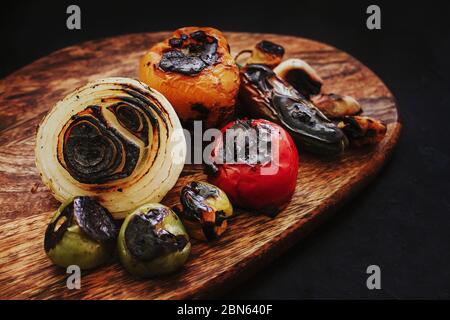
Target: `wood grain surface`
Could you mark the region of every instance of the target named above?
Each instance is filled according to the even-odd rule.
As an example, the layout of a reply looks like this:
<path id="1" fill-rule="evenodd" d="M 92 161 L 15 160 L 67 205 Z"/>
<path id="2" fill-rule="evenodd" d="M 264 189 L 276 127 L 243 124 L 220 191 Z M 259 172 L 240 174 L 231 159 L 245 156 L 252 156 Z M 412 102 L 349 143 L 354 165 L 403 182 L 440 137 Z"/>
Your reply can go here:
<path id="1" fill-rule="evenodd" d="M 330 46 L 297 37 L 263 34 L 226 33 L 234 56 L 239 50 L 251 48 L 257 41 L 264 39 L 275 41 L 286 48 L 286 57 L 299 57 L 310 63 L 325 80 L 324 91 L 350 95 L 360 100 L 365 114 L 384 120 L 388 125 L 387 135 L 377 147 L 349 151 L 339 158 L 323 159 L 301 153 L 297 188 L 293 199 L 287 208 L 274 219 L 245 212 L 232 220 L 228 229 L 220 240 L 210 243 L 193 242 L 192 254 L 184 268 L 176 274 L 149 280 L 141 280 L 130 276 L 116 261 L 92 271 L 82 273 L 81 290 L 67 290 L 65 271 L 53 266 L 47 258 L 43 248 L 44 231 L 52 213 L 60 205 L 41 182 L 34 163 L 35 128 L 48 110 L 60 99 L 73 90 L 89 81 L 104 77 L 117 76 L 137 77 L 138 60 L 152 44 L 165 38 L 168 32 L 129 35 L 92 41 L 62 49 L 36 61 L 0 81 L 0 298 L 13 299 L 29 298 L 36 299 L 161 299 L 208 298 L 216 296 L 250 275 L 258 268 L 274 259 L 295 242 L 305 235 L 365 186 L 376 174 L 385 162 L 397 141 L 401 127 L 394 97 L 379 78 L 367 68 L 349 55 Z M 186 167 L 176 186 L 166 197 L 163 203 L 170 206 L 177 203 L 180 189 L 187 181 L 205 178 L 199 167 Z"/>

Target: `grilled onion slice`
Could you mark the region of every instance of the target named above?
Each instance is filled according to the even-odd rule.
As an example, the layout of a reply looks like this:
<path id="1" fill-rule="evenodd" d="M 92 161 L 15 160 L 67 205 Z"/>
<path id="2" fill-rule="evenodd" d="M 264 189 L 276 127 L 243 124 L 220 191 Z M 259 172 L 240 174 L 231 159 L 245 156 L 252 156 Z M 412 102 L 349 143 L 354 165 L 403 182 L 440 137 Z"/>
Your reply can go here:
<path id="1" fill-rule="evenodd" d="M 123 218 L 128 212 L 145 203 L 160 201 L 176 182 L 183 168 L 186 151 L 186 145 L 180 122 L 173 108 L 164 96 L 139 81 L 126 78 L 107 78 L 90 83 L 76 90 L 57 103 L 44 119 L 38 129 L 35 153 L 37 166 L 43 181 L 50 189 L 57 200 L 63 202 L 73 197 L 85 195 L 93 197 L 112 213 L 115 218 Z"/>

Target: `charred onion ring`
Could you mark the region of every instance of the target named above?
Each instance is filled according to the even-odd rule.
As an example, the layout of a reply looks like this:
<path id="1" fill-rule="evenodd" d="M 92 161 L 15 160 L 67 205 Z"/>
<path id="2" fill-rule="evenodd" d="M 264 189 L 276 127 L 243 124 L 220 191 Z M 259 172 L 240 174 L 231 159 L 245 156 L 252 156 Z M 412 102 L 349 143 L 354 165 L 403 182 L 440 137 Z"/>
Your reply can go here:
<path id="1" fill-rule="evenodd" d="M 115 218 L 120 218 L 138 206 L 151 201 L 160 201 L 176 182 L 183 167 L 186 150 L 184 137 L 179 120 L 169 102 L 158 92 L 135 80 L 124 78 L 109 78 L 90 83 L 68 95 L 54 106 L 42 122 L 37 133 L 36 154 L 36 165 L 41 174 L 43 182 L 49 187 L 56 198 L 62 202 L 79 195 L 92 196 L 111 212 Z"/>
<path id="2" fill-rule="evenodd" d="M 227 227 L 227 219 L 233 215 L 233 208 L 226 194 L 220 188 L 205 182 L 192 181 L 182 188 L 180 198 L 183 209 L 179 210 L 179 215 L 183 222 L 190 236 L 196 239 L 204 241 L 210 241 L 220 237 Z"/>
<path id="3" fill-rule="evenodd" d="M 356 115 L 362 112 L 361 106 L 357 100 L 350 96 L 344 96 L 332 93 L 328 94 L 323 93 L 311 97 L 311 100 L 318 109 L 325 114 L 328 118 L 333 119 L 338 119 L 347 116 L 351 116 Z"/>
<path id="4" fill-rule="evenodd" d="M 204 120 L 204 127 L 213 127 L 225 122 L 233 114 L 236 97 L 239 87 L 239 71 L 230 53 L 229 45 L 220 31 L 212 28 L 186 27 L 177 30 L 167 39 L 153 46 L 143 57 L 140 64 L 140 79 L 166 96 L 172 104 L 181 120 L 188 126 L 192 120 Z"/>

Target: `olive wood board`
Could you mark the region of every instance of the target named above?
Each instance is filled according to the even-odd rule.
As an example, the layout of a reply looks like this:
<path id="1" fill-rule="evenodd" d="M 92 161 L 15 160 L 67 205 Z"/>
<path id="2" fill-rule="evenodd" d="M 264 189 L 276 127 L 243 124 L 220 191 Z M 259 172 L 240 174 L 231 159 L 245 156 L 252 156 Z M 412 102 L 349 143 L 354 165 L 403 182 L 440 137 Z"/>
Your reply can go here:
<path id="1" fill-rule="evenodd" d="M 81 289 L 67 290 L 65 271 L 52 265 L 46 256 L 43 247 L 44 230 L 58 204 L 41 181 L 34 162 L 35 133 L 38 124 L 50 108 L 72 90 L 94 79 L 115 76 L 138 77 L 138 61 L 147 49 L 168 36 L 168 32 L 126 35 L 91 41 L 61 49 L 22 68 L 0 81 L 0 298 L 7 299 L 175 299 L 216 297 L 247 277 L 282 253 L 310 231 L 366 185 L 379 171 L 388 158 L 398 139 L 401 127 L 399 122 L 395 99 L 389 90 L 377 76 L 353 57 L 329 45 L 297 37 L 270 34 L 226 33 L 234 57 L 241 49 L 250 49 L 261 39 L 271 40 L 284 46 L 286 50 L 285 58 L 299 57 L 311 64 L 324 79 L 323 91 L 355 96 L 361 103 L 365 114 L 381 119 L 387 123 L 387 134 L 382 142 L 374 147 L 346 151 L 342 156 L 326 159 L 305 154 L 300 149 L 300 166 L 296 191 L 290 204 L 275 218 L 243 212 L 231 221 L 226 232 L 219 240 L 209 243 L 193 242 L 192 254 L 186 264 L 178 273 L 152 279 L 138 279 L 127 273 L 116 261 L 91 271 L 82 272 Z M 180 189 L 187 181 L 207 179 L 199 166 L 186 166 L 177 184 L 162 202 L 170 207 L 178 202 Z"/>

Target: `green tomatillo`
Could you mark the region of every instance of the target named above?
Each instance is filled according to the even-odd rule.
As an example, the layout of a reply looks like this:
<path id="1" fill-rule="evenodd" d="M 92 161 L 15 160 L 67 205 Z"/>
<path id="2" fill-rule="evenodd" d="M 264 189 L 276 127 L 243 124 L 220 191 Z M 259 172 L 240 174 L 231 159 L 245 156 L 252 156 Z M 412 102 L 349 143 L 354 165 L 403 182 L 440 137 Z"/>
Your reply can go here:
<path id="1" fill-rule="evenodd" d="M 110 259 L 113 254 L 115 247 L 114 245 L 118 230 L 110 213 L 92 198 L 81 196 L 62 204 L 55 214 L 47 227 L 44 242 L 44 247 L 47 255 L 55 265 L 66 268 L 71 265 L 76 265 L 83 269 L 90 269 L 98 266 Z"/>
<path id="2" fill-rule="evenodd" d="M 205 182 L 193 181 L 182 188 L 180 198 L 183 209 L 177 208 L 177 211 L 180 211 L 180 216 L 190 236 L 198 240 L 209 241 L 219 238 L 227 227 L 227 219 L 233 215 L 233 209 L 232 205 L 224 191 L 213 185 Z"/>
<path id="3" fill-rule="evenodd" d="M 129 215 L 124 221 L 120 230 L 118 240 L 118 245 L 119 257 L 122 264 L 131 274 L 141 277 L 149 277 L 171 273 L 182 267 L 188 258 L 191 248 L 188 236 L 181 221 L 175 213 L 170 209 L 163 205 L 155 203 L 151 203 L 142 206 Z"/>

